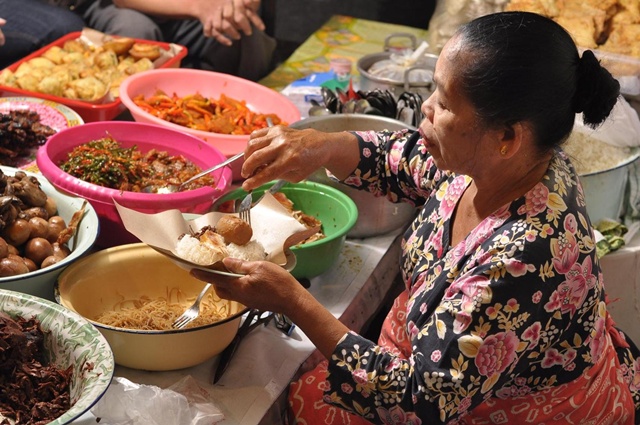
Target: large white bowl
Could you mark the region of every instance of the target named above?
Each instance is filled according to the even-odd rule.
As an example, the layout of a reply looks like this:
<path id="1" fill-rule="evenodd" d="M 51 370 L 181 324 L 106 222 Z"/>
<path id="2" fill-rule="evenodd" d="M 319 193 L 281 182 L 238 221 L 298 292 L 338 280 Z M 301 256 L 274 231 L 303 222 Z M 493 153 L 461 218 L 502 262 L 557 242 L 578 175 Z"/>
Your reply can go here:
<path id="1" fill-rule="evenodd" d="M 62 369 L 73 368 L 70 390 L 71 409 L 47 425 L 62 425 L 70 423 L 84 414 L 104 395 L 112 379 L 115 366 L 112 352 L 106 340 L 94 326 L 79 315 L 52 302 L 18 292 L 0 289 L 0 310 L 14 318 L 18 316 L 26 318 L 37 317 L 45 336 L 45 348 L 51 363 Z"/>
<path id="2" fill-rule="evenodd" d="M 156 331 L 135 330 L 104 325 L 93 320 L 105 311 L 111 311 L 118 302 L 129 299 L 137 299 L 143 295 L 153 299 L 163 297 L 173 289 L 181 290 L 187 299 L 194 300 L 205 284 L 191 276 L 188 272 L 176 265 L 167 257 L 144 244 L 138 243 L 110 248 L 91 254 L 64 271 L 58 279 L 56 298 L 60 304 L 90 320 L 106 338 L 114 353 L 116 363 L 130 368 L 154 371 L 163 371 L 179 369 L 197 365 L 218 354 L 227 347 L 237 333 L 242 314 L 248 310 L 243 305 L 233 302 L 231 306 L 232 314 L 226 319 L 207 325 L 179 330 Z"/>
<path id="3" fill-rule="evenodd" d="M 50 301 L 54 301 L 54 284 L 59 274 L 68 266 L 91 250 L 97 238 L 99 231 L 99 222 L 97 214 L 93 207 L 87 202 L 84 216 L 78 226 L 76 236 L 67 243 L 72 252 L 69 256 L 54 265 L 21 275 L 0 278 L 0 289 L 12 290 L 40 297 Z M 56 201 L 59 215 L 69 224 L 73 214 L 81 208 L 84 202 L 83 198 L 70 195 L 58 190 L 41 174 L 24 171 L 26 174 L 37 178 L 44 192 Z M 7 175 L 12 176 L 18 171 L 23 171 L 10 167 L 0 166 L 0 170 Z"/>

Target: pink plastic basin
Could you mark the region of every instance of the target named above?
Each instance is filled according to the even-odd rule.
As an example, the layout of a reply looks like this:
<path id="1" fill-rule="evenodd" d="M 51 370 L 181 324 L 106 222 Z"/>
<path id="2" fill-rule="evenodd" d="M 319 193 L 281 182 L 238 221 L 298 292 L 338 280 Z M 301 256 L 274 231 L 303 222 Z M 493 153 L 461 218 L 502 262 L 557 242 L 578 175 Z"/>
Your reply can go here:
<path id="1" fill-rule="evenodd" d="M 231 171 L 228 166 L 212 173 L 217 186 L 169 194 L 140 193 L 116 190 L 85 182 L 61 170 L 58 164 L 67 159 L 67 154 L 76 146 L 104 137 L 108 133 L 124 147 L 135 146 L 144 153 L 152 149 L 167 152 L 172 155 L 182 155 L 201 168 L 207 168 L 223 161 L 225 157 L 218 149 L 196 137 L 166 127 L 135 122 L 105 121 L 86 124 L 65 129 L 52 136 L 37 152 L 36 163 L 43 175 L 58 189 L 87 199 L 96 211 L 100 222 L 100 233 L 95 244 L 103 248 L 140 241 L 124 228 L 114 204 L 114 199 L 123 206 L 147 213 L 155 213 L 170 209 L 176 209 L 188 213 L 202 213 L 207 211 L 215 200 L 227 191 L 231 183 Z"/>
<path id="2" fill-rule="evenodd" d="M 155 94 L 157 90 L 161 90 L 170 96 L 175 95 L 182 97 L 198 93 L 206 97 L 217 99 L 223 94 L 237 100 L 244 100 L 251 111 L 259 113 L 275 113 L 287 124 L 291 124 L 301 119 L 300 111 L 289 99 L 273 89 L 266 87 L 254 82 L 231 75 L 209 71 L 181 68 L 174 69 L 158 69 L 142 72 L 129 77 L 120 85 L 120 99 L 136 121 L 161 125 L 196 136 L 219 149 L 227 158 L 243 151 L 246 147 L 249 136 L 245 135 L 229 135 L 190 129 L 186 127 L 163 120 L 143 110 L 134 103 L 132 99 L 142 94 L 145 98 Z M 234 166 L 234 178 L 239 178 L 239 172 L 242 161 L 235 161 Z"/>

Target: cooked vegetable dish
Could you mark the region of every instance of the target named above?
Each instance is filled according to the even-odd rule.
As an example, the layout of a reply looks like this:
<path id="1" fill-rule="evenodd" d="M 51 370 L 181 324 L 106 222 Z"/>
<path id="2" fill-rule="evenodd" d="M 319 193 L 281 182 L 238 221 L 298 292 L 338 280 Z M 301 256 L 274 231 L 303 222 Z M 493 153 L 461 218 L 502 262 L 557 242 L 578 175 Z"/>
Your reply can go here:
<path id="1" fill-rule="evenodd" d="M 146 153 L 141 152 L 135 145 L 131 147 L 123 147 L 113 137 L 109 136 L 104 138 L 87 142 L 76 147 L 68 154 L 68 158 L 59 164 L 62 170 L 84 181 L 101 186 L 124 191 L 140 192 L 144 187 L 163 187 L 170 184 L 179 185 L 202 170 L 181 155 L 173 156 L 164 151 L 160 151 L 153 149 Z M 185 186 L 186 191 L 215 184 L 215 179 L 208 174 Z"/>
<path id="2" fill-rule="evenodd" d="M 245 101 L 237 100 L 222 94 L 218 100 L 197 94 L 180 97 L 175 94 L 171 96 L 161 91 L 157 91 L 154 95 L 146 98 L 142 94 L 133 98 L 134 103 L 147 112 L 166 121 L 196 130 L 233 135 L 248 135 L 254 130 L 267 127 L 267 117 L 271 118 L 274 125 L 285 124 L 276 114 L 263 114 L 254 112 L 249 109 Z"/>

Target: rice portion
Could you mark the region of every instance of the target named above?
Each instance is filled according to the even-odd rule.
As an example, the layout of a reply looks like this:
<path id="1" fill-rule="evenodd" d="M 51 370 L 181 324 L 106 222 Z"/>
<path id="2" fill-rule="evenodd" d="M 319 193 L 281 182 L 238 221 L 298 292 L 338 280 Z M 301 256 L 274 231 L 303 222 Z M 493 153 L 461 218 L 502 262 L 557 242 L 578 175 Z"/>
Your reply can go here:
<path id="1" fill-rule="evenodd" d="M 252 240 L 246 244 L 241 246 L 231 243 L 227 245 L 227 251 L 229 257 L 241 259 L 245 261 L 254 261 L 265 260 L 267 256 L 264 247 L 260 242 L 255 240 Z"/>
<path id="2" fill-rule="evenodd" d="M 579 131 L 573 131 L 562 148 L 570 157 L 578 175 L 583 175 L 598 172 L 615 168 L 621 164 L 628 162 L 636 155 L 629 147 L 619 147 L 606 143 Z"/>
<path id="3" fill-rule="evenodd" d="M 180 238 L 176 246 L 176 253 L 182 258 L 198 265 L 210 265 L 220 261 L 228 255 L 224 248 L 210 245 L 211 244 L 202 243 L 196 238 L 186 234 L 181 238 Z"/>

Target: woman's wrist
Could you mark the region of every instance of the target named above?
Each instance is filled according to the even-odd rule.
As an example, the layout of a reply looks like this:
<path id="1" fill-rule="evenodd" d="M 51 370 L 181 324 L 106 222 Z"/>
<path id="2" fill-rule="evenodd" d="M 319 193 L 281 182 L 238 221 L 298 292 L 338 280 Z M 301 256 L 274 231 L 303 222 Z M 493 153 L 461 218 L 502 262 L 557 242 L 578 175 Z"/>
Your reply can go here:
<path id="1" fill-rule="evenodd" d="M 350 132 L 342 131 L 343 132 L 327 133 L 330 135 L 326 141 L 330 155 L 325 162 L 325 166 L 333 175 L 342 180 L 349 176 L 356 168 L 360 160 L 359 145 L 358 138 Z"/>

